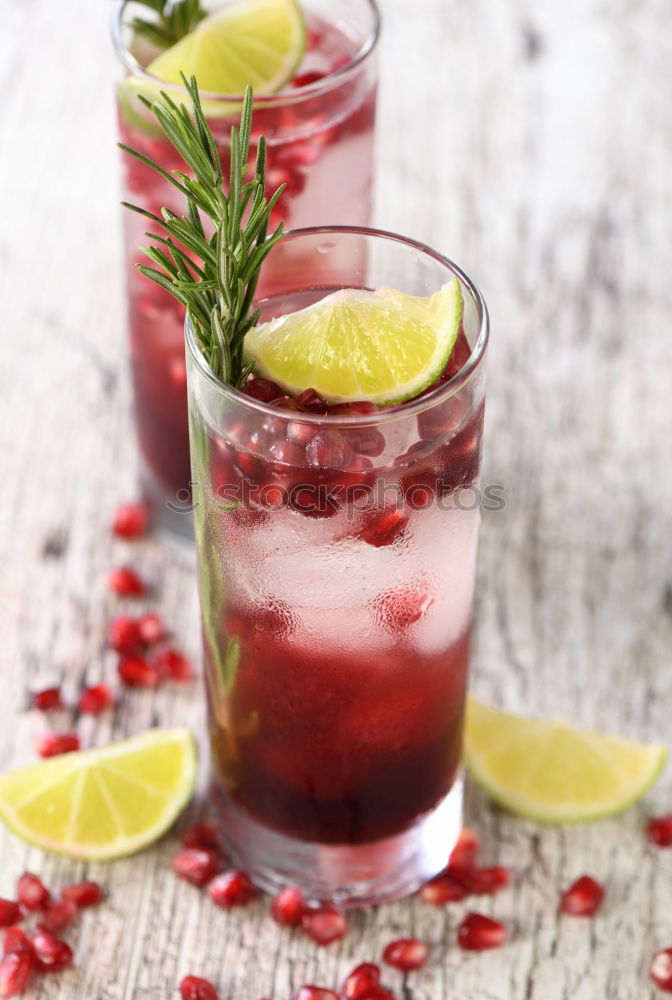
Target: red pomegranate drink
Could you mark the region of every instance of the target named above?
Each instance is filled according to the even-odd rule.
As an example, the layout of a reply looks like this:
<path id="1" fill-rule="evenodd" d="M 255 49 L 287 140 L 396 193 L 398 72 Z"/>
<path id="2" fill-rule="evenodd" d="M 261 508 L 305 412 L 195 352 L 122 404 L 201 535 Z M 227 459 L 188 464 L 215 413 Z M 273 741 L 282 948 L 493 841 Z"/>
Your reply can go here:
<path id="1" fill-rule="evenodd" d="M 127 0 L 117 6 L 113 29 L 115 44 L 127 74 L 118 89 L 119 138 L 168 171 L 186 169 L 183 158 L 165 136 L 140 97 L 154 99 L 163 88 L 179 103 L 187 98 L 178 71 L 197 74 L 202 91 L 210 89 L 204 107 L 226 176 L 228 169 L 231 127 L 240 117 L 241 94 L 248 81 L 256 86 L 253 142 L 263 131 L 269 146 L 268 189 L 287 185 L 271 216 L 273 227 L 282 219 L 290 229 L 331 221 L 366 226 L 370 214 L 376 83 L 376 43 L 380 20 L 373 0 L 345 0 L 337 8 L 326 0 L 305 0 L 299 8 L 293 0 L 238 0 L 232 3 L 197 4 L 197 15 L 184 38 L 171 21 L 169 0 L 164 1 L 165 15 L 152 15 L 144 5 Z M 184 306 L 164 289 L 146 282 L 135 265 L 148 262 L 140 249 L 147 231 L 157 235 L 160 228 L 149 219 L 126 213 L 124 230 L 129 334 L 142 486 L 153 506 L 157 523 L 178 534 L 190 535 L 189 453 L 183 332 Z M 138 160 L 123 153 L 123 197 L 159 217 L 163 206 L 182 215 L 183 199 L 170 183 Z M 215 26 L 213 51 L 221 54 L 221 64 L 204 63 L 202 51 L 184 47 L 190 36 L 205 29 L 212 34 L 211 23 L 224 13 L 224 20 Z M 275 58 L 265 57 L 262 65 L 248 64 L 228 45 L 257 39 L 267 45 L 269 31 Z M 297 9 L 302 27 L 297 38 L 292 34 Z"/>

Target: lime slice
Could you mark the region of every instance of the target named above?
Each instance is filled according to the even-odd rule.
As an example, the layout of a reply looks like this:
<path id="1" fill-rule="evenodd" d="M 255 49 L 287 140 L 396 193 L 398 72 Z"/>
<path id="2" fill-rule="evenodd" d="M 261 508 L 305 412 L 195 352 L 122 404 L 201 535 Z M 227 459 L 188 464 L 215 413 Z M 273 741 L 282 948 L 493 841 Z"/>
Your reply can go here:
<path id="1" fill-rule="evenodd" d="M 116 858 L 134 853 L 157 840 L 172 824 L 192 796 L 196 778 L 197 754 L 193 736 L 188 729 L 152 729 L 138 736 L 100 748 L 67 754 L 0 776 L 0 817 L 15 834 L 33 845 L 67 856 L 92 860 Z"/>
<path id="2" fill-rule="evenodd" d="M 309 387 L 315 388 L 329 402 L 338 403 L 356 400 L 368 400 L 379 406 L 391 405 L 413 397 L 435 381 L 445 368 L 457 337 L 462 315 L 462 293 L 457 279 L 453 279 L 430 297 L 425 299 L 384 288 L 374 292 L 352 289 L 343 289 L 328 295 L 313 305 L 270 321 L 251 330 L 245 338 L 246 358 L 255 363 L 255 372 L 276 382 L 292 396 Z"/>
<path id="3" fill-rule="evenodd" d="M 641 798 L 658 779 L 668 754 L 664 747 L 630 741 L 608 734 L 576 729 L 561 720 L 541 720 L 525 718 L 486 707 L 472 698 L 468 705 L 466 736 L 466 762 L 475 779 L 495 801 L 512 812 L 548 823 L 576 823 L 603 818 L 621 812 Z"/>

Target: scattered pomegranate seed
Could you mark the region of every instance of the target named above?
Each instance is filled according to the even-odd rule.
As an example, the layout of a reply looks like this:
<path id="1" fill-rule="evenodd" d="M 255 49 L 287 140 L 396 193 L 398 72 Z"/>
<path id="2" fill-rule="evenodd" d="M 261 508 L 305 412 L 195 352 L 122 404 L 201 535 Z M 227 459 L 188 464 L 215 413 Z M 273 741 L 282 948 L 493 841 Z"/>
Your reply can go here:
<path id="1" fill-rule="evenodd" d="M 366 962 L 357 966 L 349 975 L 343 985 L 341 992 L 344 1000 L 368 1000 L 380 987 L 380 968 L 373 963 Z"/>
<path id="2" fill-rule="evenodd" d="M 472 868 L 476 866 L 480 842 L 477 834 L 468 828 L 464 828 L 460 834 L 457 843 L 450 856 L 448 868 Z"/>
<path id="3" fill-rule="evenodd" d="M 78 703 L 78 709 L 80 713 L 87 714 L 98 715 L 113 705 L 113 698 L 112 693 L 107 685 L 101 683 L 96 685 L 89 686 L 82 691 Z"/>
<path id="4" fill-rule="evenodd" d="M 392 544 L 405 528 L 408 522 L 408 515 L 394 508 L 388 508 L 381 512 L 377 512 L 374 516 L 369 518 L 359 533 L 359 538 L 368 544 L 377 547 L 384 547 Z"/>
<path id="5" fill-rule="evenodd" d="M 442 873 L 425 884 L 420 891 L 421 898 L 432 905 L 440 906 L 450 902 L 459 902 L 466 898 L 467 892 L 461 882 L 446 873 Z"/>
<path id="6" fill-rule="evenodd" d="M 213 850 L 199 848 L 187 848 L 175 854 L 172 860 L 172 869 L 179 877 L 196 886 L 203 887 L 209 883 L 215 876 L 219 866 L 218 857 Z"/>
<path id="7" fill-rule="evenodd" d="M 481 895 L 494 894 L 508 885 L 510 881 L 510 873 L 507 868 L 498 866 L 479 868 L 455 868 L 449 871 L 454 880 L 460 883 L 467 894 Z"/>
<path id="8" fill-rule="evenodd" d="M 36 750 L 40 757 L 47 758 L 79 750 L 80 746 L 80 741 L 78 736 L 73 733 L 60 733 L 51 731 L 47 731 L 38 738 L 36 745 Z"/>
<path id="9" fill-rule="evenodd" d="M 74 953 L 68 944 L 47 931 L 41 931 L 33 937 L 32 942 L 37 968 L 46 972 L 60 971 L 72 963 Z"/>
<path id="10" fill-rule="evenodd" d="M 185 655 L 172 646 L 167 646 L 157 651 L 151 661 L 152 665 L 161 677 L 170 680 L 183 682 L 191 680 L 195 677 L 192 663 Z"/>
<path id="11" fill-rule="evenodd" d="M 668 847 L 672 846 L 672 813 L 661 817 L 651 819 L 648 823 L 646 829 L 646 834 L 651 843 L 659 847 Z"/>
<path id="12" fill-rule="evenodd" d="M 14 953 L 25 953 L 32 957 L 34 953 L 31 942 L 26 933 L 19 927 L 12 926 L 7 929 L 4 936 L 3 947 L 3 955 Z"/>
<path id="13" fill-rule="evenodd" d="M 214 879 L 208 887 L 209 895 L 216 904 L 224 908 L 229 908 L 249 902 L 255 896 L 255 888 L 248 874 L 241 870 L 233 870 L 221 874 Z"/>
<path id="14" fill-rule="evenodd" d="M 652 982 L 661 989 L 672 994 L 672 948 L 668 948 L 660 951 L 654 955 L 649 968 L 649 975 Z"/>
<path id="15" fill-rule="evenodd" d="M 48 932 L 52 934 L 58 934 L 71 924 L 78 914 L 78 907 L 71 899 L 63 899 L 48 906 L 42 913 L 37 926 L 39 930 Z"/>
<path id="16" fill-rule="evenodd" d="M 157 685 L 160 679 L 157 670 L 145 660 L 139 657 L 135 656 L 122 658 L 118 665 L 118 672 L 121 679 L 124 684 L 130 687 L 153 687 Z"/>
<path id="17" fill-rule="evenodd" d="M 121 503 L 117 508 L 113 517 L 112 530 L 116 536 L 129 540 L 137 539 L 146 533 L 149 519 L 149 514 L 146 504 L 139 502 Z"/>
<path id="18" fill-rule="evenodd" d="M 156 644 L 166 637 L 167 631 L 164 623 L 160 616 L 154 613 L 148 613 L 141 616 L 137 622 L 137 628 L 139 633 L 139 637 L 143 644 L 148 646 L 152 646 Z"/>
<path id="19" fill-rule="evenodd" d="M 428 947 L 423 942 L 413 938 L 400 938 L 389 943 L 385 948 L 383 954 L 383 961 L 389 965 L 404 972 L 414 971 L 423 967 L 427 962 L 429 955 Z"/>
<path id="20" fill-rule="evenodd" d="M 183 978 L 179 987 L 182 1000 L 219 1000 L 219 994 L 213 985 L 208 981 L 199 977 L 189 975 Z"/>
<path id="21" fill-rule="evenodd" d="M 221 845 L 214 824 L 207 821 L 202 821 L 184 830 L 180 835 L 180 841 L 184 848 L 205 848 L 216 851 L 221 849 Z"/>
<path id="22" fill-rule="evenodd" d="M 46 712 L 63 708 L 60 687 L 51 687 L 32 693 L 31 698 L 32 707 L 42 712 Z"/>
<path id="23" fill-rule="evenodd" d="M 601 885 L 590 876 L 584 874 L 571 887 L 562 894 L 560 905 L 560 909 L 563 913 L 576 916 L 592 916 L 599 910 L 604 900 L 605 892 Z"/>
<path id="24" fill-rule="evenodd" d="M 266 403 L 270 403 L 284 395 L 283 391 L 274 383 L 268 380 L 261 378 L 251 378 L 246 383 L 242 391 L 247 395 L 260 401 Z"/>
<path id="25" fill-rule="evenodd" d="M 0 962 L 0 997 L 7 998 L 17 996 L 24 991 L 30 978 L 33 967 L 33 959 L 28 953 L 10 952 L 4 956 Z"/>
<path id="26" fill-rule="evenodd" d="M 132 654 L 138 649 L 142 641 L 138 622 L 132 617 L 125 615 L 120 615 L 113 619 L 108 626 L 107 639 L 108 646 L 119 653 Z"/>
<path id="27" fill-rule="evenodd" d="M 306 908 L 306 901 L 302 892 L 294 886 L 287 886 L 277 894 L 272 903 L 271 914 L 276 923 L 282 926 L 294 926 L 301 922 L 301 919 Z"/>
<path id="28" fill-rule="evenodd" d="M 36 875 L 29 872 L 25 872 L 19 877 L 17 885 L 17 897 L 20 904 L 26 909 L 32 911 L 42 911 L 46 909 L 51 902 L 51 894 L 40 878 Z"/>
<path id="29" fill-rule="evenodd" d="M 0 927 L 8 927 L 19 922 L 22 918 L 21 910 L 19 906 L 16 902 L 2 898 L 0 898 Z"/>
<path id="30" fill-rule="evenodd" d="M 313 985 L 302 985 L 299 989 L 295 996 L 294 1000 L 339 1000 L 338 994 L 329 989 Z"/>
<path id="31" fill-rule="evenodd" d="M 142 579 L 134 570 L 125 566 L 116 568 L 110 571 L 107 576 L 107 585 L 109 590 L 121 596 L 139 597 L 145 594 L 147 589 L 146 585 Z"/>
<path id="32" fill-rule="evenodd" d="M 73 902 L 80 909 L 96 905 L 103 899 L 103 891 L 101 886 L 97 882 L 91 881 L 82 881 L 65 887 L 62 891 L 62 897 Z"/>
<path id="33" fill-rule="evenodd" d="M 347 923 L 344 913 L 337 907 L 330 904 L 325 904 L 318 907 L 307 909 L 304 913 L 301 921 L 304 932 L 320 946 L 325 946 L 344 937 L 347 931 Z"/>
<path id="34" fill-rule="evenodd" d="M 472 912 L 465 916 L 458 929 L 458 943 L 460 948 L 467 951 L 480 951 L 500 947 L 506 942 L 507 930 L 503 924 L 484 915 Z"/>

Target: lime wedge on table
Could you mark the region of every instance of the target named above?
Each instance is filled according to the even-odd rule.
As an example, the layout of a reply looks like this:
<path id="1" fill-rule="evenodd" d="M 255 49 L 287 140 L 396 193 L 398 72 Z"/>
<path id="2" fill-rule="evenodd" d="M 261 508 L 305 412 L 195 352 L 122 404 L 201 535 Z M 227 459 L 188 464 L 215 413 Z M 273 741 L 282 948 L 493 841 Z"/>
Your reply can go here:
<path id="1" fill-rule="evenodd" d="M 576 823 L 603 818 L 621 812 L 641 798 L 655 782 L 663 768 L 668 751 L 662 746 L 634 742 L 609 734 L 576 729 L 564 721 L 531 719 L 503 712 L 484 706 L 472 698 L 468 705 L 466 735 L 466 763 L 475 779 L 496 802 L 513 812 L 544 822 L 557 823 Z"/>
<path id="2" fill-rule="evenodd" d="M 156 841 L 172 824 L 192 796 L 196 778 L 197 753 L 193 737 L 188 729 L 152 729 L 138 736 L 100 748 L 67 754 L 27 767 L 0 775 L 0 817 L 15 834 L 35 846 L 71 857 L 89 859 L 112 859 L 133 853 Z"/>
<path id="3" fill-rule="evenodd" d="M 246 358 L 255 363 L 255 372 L 277 382 L 292 396 L 311 386 L 332 403 L 367 399 L 379 406 L 390 405 L 413 397 L 435 381 L 446 366 L 458 334 L 462 313 L 462 293 L 457 279 L 453 279 L 429 298 L 422 298 L 383 288 L 375 292 L 353 289 L 345 289 L 332 293 L 310 306 L 270 321 L 251 330 L 245 338 Z"/>

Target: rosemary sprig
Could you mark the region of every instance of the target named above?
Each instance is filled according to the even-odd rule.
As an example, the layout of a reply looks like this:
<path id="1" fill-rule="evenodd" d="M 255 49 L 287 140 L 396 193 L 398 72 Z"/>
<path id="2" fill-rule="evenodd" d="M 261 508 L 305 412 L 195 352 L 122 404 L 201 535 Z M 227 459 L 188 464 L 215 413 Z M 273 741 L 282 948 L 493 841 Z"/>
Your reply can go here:
<path id="1" fill-rule="evenodd" d="M 199 22 L 206 17 L 206 11 L 202 8 L 200 0 L 135 0 L 135 2 L 143 5 L 156 13 L 156 18 L 148 19 L 137 16 L 130 21 L 130 26 L 136 34 L 144 37 L 153 43 L 163 48 L 169 47 L 193 30 Z"/>
<path id="2" fill-rule="evenodd" d="M 285 231 L 282 222 L 270 236 L 268 230 L 271 212 L 286 185 L 280 186 L 268 200 L 265 195 L 266 145 L 264 136 L 259 137 L 253 179 L 247 181 L 253 95 L 251 86 L 246 89 L 239 128 L 231 128 L 229 190 L 224 193 L 222 172 L 217 147 L 202 110 L 196 78 L 182 78 L 192 102 L 192 114 L 163 91 L 160 100 L 152 102 L 142 97 L 143 103 L 153 112 L 167 138 L 181 155 L 194 176 L 177 170 L 170 173 L 140 152 L 120 143 L 121 148 L 154 170 L 184 195 L 187 214 L 181 217 L 164 207 L 160 217 L 138 206 L 122 203 L 128 208 L 148 218 L 161 228 L 166 236 L 145 233 L 155 243 L 142 249 L 156 266 L 138 265 L 140 271 L 175 296 L 187 308 L 200 348 L 215 375 L 241 389 L 253 367 L 244 363 L 243 344 L 245 335 L 259 321 L 259 310 L 251 312 L 262 263 Z M 212 235 L 207 234 L 203 217 L 211 221 Z"/>

